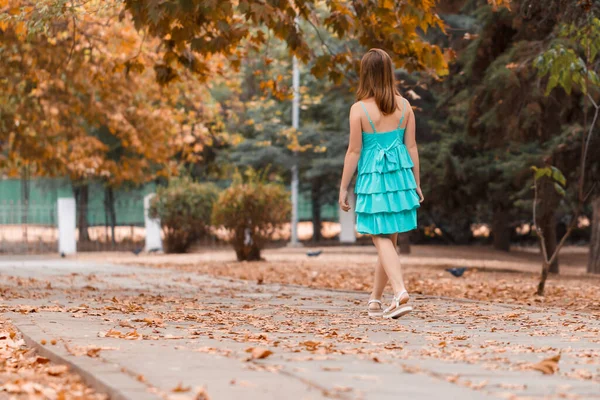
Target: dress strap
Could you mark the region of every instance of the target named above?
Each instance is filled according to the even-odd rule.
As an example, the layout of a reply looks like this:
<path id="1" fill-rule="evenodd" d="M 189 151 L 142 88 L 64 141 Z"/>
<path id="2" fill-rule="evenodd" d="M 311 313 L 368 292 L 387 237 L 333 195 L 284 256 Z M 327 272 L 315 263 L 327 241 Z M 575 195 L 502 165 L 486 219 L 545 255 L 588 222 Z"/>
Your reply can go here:
<path id="1" fill-rule="evenodd" d="M 377 133 L 376 132 L 375 126 L 369 115 L 365 106 L 363 102 L 359 102 L 365 113 L 371 126 L 373 130 L 373 133 Z"/>
<path id="2" fill-rule="evenodd" d="M 405 105 L 406 99 L 402 98 L 402 113 L 397 129 L 400 129 L 404 119 L 405 115 Z"/>

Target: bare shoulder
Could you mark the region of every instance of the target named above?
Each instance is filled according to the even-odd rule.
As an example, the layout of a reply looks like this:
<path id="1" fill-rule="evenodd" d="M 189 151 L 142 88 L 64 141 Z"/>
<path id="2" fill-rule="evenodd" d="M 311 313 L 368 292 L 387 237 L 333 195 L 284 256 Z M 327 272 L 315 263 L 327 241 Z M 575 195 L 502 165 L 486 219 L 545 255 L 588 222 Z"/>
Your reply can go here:
<path id="1" fill-rule="evenodd" d="M 400 106 L 401 107 L 405 104 L 410 107 L 410 103 L 407 98 L 400 95 L 397 95 L 396 98 L 397 102 Z"/>
<path id="2" fill-rule="evenodd" d="M 360 102 L 356 102 L 351 106 L 350 111 L 350 118 L 360 118 L 360 111 L 361 109 Z"/>
<path id="3" fill-rule="evenodd" d="M 360 102 L 358 101 L 354 103 L 351 107 L 350 112 L 355 112 L 360 109 L 361 105 L 360 107 Z"/>
<path id="4" fill-rule="evenodd" d="M 408 99 L 405 97 L 400 96 L 400 101 L 404 103 L 407 111 L 408 115 L 414 115 L 413 113 L 413 109 Z"/>

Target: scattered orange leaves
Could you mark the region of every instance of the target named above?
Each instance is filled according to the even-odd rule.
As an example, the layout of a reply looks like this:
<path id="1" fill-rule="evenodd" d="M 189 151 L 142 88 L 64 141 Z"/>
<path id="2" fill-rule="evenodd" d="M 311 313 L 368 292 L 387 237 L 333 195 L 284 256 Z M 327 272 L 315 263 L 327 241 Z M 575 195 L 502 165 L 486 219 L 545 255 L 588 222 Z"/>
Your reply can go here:
<path id="1" fill-rule="evenodd" d="M 48 358 L 37 355 L 33 349 L 27 348 L 21 336 L 9 322 L 0 319 L 0 377 L 0 392 L 6 392 L 6 398 L 51 399 L 63 400 L 76 398 L 72 394 L 76 394 L 77 398 L 89 400 L 107 400 L 106 395 L 100 394 L 83 384 L 79 376 L 72 373 L 66 365 L 54 365 Z"/>

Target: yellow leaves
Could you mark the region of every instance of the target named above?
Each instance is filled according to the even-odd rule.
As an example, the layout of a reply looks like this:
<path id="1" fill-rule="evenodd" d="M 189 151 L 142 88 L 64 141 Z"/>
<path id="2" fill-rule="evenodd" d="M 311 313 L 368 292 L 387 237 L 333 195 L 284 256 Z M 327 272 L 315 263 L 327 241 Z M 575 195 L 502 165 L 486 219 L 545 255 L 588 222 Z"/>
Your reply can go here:
<path id="1" fill-rule="evenodd" d="M 394 8 L 394 0 L 380 0 L 380 7 L 385 8 L 383 9 L 393 10 Z"/>
<path id="2" fill-rule="evenodd" d="M 494 11 L 497 11 L 498 9 L 503 7 L 509 9 L 507 10 L 511 10 L 510 3 L 511 5 L 511 0 L 488 0 L 488 2 L 492 7 Z"/>

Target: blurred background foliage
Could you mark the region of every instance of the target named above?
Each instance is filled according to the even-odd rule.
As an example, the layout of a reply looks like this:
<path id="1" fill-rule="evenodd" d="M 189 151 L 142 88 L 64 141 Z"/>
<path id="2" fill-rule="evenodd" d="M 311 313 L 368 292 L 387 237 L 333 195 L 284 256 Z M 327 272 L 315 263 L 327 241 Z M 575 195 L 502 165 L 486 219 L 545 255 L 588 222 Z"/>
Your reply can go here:
<path id="1" fill-rule="evenodd" d="M 576 184 L 581 172 L 581 144 L 594 112 L 593 101 L 598 102 L 598 57 L 589 53 L 590 43 L 571 41 L 576 32 L 598 33 L 599 4 L 590 0 L 456 0 L 395 2 L 390 0 L 265 2 L 242 0 L 236 3 L 210 0 L 159 2 L 118 1 L 0 0 L 0 128 L 0 168 L 6 176 L 69 176 L 79 200 L 89 184 L 102 182 L 108 197 L 111 190 L 153 181 L 163 184 L 181 171 L 195 180 L 227 186 L 239 168 L 270 169 L 270 179 L 289 182 L 291 160 L 297 156 L 302 191 L 310 199 L 313 225 L 320 227 L 325 205 L 335 204 L 348 135 L 348 110 L 353 101 L 360 56 L 370 47 L 385 48 L 394 59 L 400 91 L 415 108 L 425 199 L 419 219 L 422 227 L 411 240 L 469 244 L 475 240 L 473 227 L 484 223 L 492 232 L 481 240 L 505 251 L 514 242 L 532 243 L 532 177 L 530 166 L 556 165 L 567 177 L 566 197 L 548 191 L 540 206 L 543 224 L 550 238 L 560 238 L 570 217 L 570 205 L 578 200 Z M 590 144 L 585 187 L 591 193 L 581 214 L 591 221 L 598 208 L 600 169 L 600 136 L 595 132 Z M 292 54 L 301 60 L 301 123 L 298 132 L 291 128 L 291 84 Z M 573 243 L 587 242 L 597 226 L 580 223 L 572 234 Z M 586 86 L 570 83 L 574 75 L 561 75 L 559 71 L 576 67 L 583 61 Z M 548 55 L 554 50 L 570 56 L 559 60 Z M 320 241 L 320 228 L 316 228 L 313 240 Z"/>

